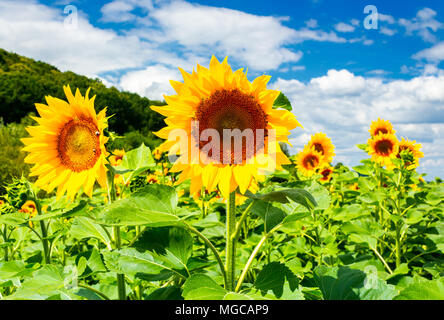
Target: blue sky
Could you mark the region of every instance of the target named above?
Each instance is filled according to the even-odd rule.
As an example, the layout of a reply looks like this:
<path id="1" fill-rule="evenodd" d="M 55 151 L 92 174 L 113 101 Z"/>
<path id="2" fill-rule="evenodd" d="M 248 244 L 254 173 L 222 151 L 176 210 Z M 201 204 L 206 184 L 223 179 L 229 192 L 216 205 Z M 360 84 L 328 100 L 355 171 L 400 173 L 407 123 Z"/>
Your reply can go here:
<path id="1" fill-rule="evenodd" d="M 444 50 L 444 5 L 442 1 L 421 0 L 387 1 L 333 0 L 263 1 L 205 0 L 200 1 L 166 0 L 64 1 L 35 0 L 24 1 L 1 0 L 0 5 L 0 47 L 53 64 L 63 71 L 70 70 L 93 77 L 99 77 L 107 85 L 138 93 L 154 99 L 161 99 L 164 94 L 172 94 L 169 79 L 180 80 L 179 66 L 190 72 L 197 63 L 207 66 L 212 53 L 222 60 L 227 55 L 233 68 L 247 67 L 250 80 L 261 74 L 271 74 L 270 86 L 283 91 L 292 101 L 295 115 L 305 128 L 293 131 L 291 138 L 293 153 L 298 152 L 314 133 L 321 131 L 330 136 L 337 149 L 335 160 L 354 166 L 367 155 L 354 146 L 367 141 L 370 122 L 380 117 L 389 120 L 393 123 L 399 137 L 406 137 L 422 144 L 425 155 L 419 171 L 428 173 L 428 179 L 438 176 L 444 177 L 444 72 L 443 68 Z M 369 14 L 363 11 L 368 4 L 376 7 L 378 14 L 377 29 L 366 29 L 364 23 Z"/>

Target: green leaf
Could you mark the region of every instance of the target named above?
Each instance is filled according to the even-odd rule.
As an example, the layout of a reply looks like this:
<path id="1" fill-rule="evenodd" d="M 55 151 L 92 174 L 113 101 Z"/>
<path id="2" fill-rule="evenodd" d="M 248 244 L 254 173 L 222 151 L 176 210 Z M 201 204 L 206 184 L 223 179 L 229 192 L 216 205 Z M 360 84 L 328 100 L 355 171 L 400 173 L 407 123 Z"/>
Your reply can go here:
<path id="1" fill-rule="evenodd" d="M 79 239 L 92 238 L 96 238 L 103 242 L 107 247 L 111 247 L 111 240 L 108 232 L 103 228 L 106 228 L 96 223 L 90 218 L 80 216 L 75 218 L 71 226 L 70 233 L 73 237 Z"/>
<path id="2" fill-rule="evenodd" d="M 182 297 L 180 288 L 175 286 L 167 286 L 169 287 L 165 287 L 157 289 L 150 293 L 145 299 L 146 300 L 183 300 L 183 297 Z"/>
<path id="3" fill-rule="evenodd" d="M 0 218 L 0 225 L 3 224 L 16 227 L 20 226 L 28 222 L 28 214 L 20 212 L 16 212 L 14 213 L 10 213 L 1 215 Z"/>
<path id="4" fill-rule="evenodd" d="M 39 300 L 56 298 L 59 299 L 63 298 L 66 299 L 79 299 L 79 297 L 73 294 L 69 288 L 76 279 L 75 273 L 68 266 L 65 271 L 62 267 L 53 265 L 46 265 L 34 272 L 33 277 L 25 280 L 15 293 L 4 298 L 15 300 Z"/>
<path id="5" fill-rule="evenodd" d="M 174 268 L 180 269 L 184 269 L 192 252 L 193 238 L 186 229 L 174 227 L 161 227 L 157 228 L 149 228 L 142 233 L 138 240 L 134 244 L 135 248 L 140 251 L 144 251 L 148 250 L 156 253 L 160 259 Z"/>
<path id="6" fill-rule="evenodd" d="M 290 102 L 288 98 L 287 98 L 281 91 L 279 95 L 275 100 L 273 106 L 273 108 L 282 108 L 287 110 L 290 111 L 292 110 L 292 107 Z"/>
<path id="7" fill-rule="evenodd" d="M 236 293 L 232 292 L 228 292 L 223 298 L 223 300 L 255 300 L 254 298 L 244 294 Z"/>
<path id="8" fill-rule="evenodd" d="M 416 281 L 408 286 L 402 290 L 398 296 L 396 296 L 395 300 L 444 300 L 444 279 L 442 276 L 440 279 L 430 280 L 425 280 Z"/>
<path id="9" fill-rule="evenodd" d="M 365 165 L 361 165 L 355 166 L 353 168 L 356 172 L 362 175 L 364 175 L 368 176 L 373 175 L 373 169 L 370 165 L 366 164 Z"/>
<path id="10" fill-rule="evenodd" d="M 164 264 L 163 261 L 159 260 L 157 256 L 149 252 L 140 253 L 135 248 L 126 248 L 120 250 L 110 251 L 106 250 L 102 251 L 106 266 L 111 272 L 119 273 L 141 278 L 147 280 L 149 279 L 153 280 L 167 279 L 174 274 L 180 274 Z"/>
<path id="11" fill-rule="evenodd" d="M 155 227 L 181 225 L 179 217 L 175 215 L 175 211 L 177 204 L 177 196 L 174 188 L 168 186 L 156 184 L 151 184 L 130 195 L 129 197 L 118 200 L 104 207 L 97 217 L 97 222 L 101 224 L 112 226 L 132 226 L 143 225 Z"/>
<path id="12" fill-rule="evenodd" d="M 261 200 L 270 202 L 289 203 L 291 200 L 301 205 L 310 210 L 317 206 L 317 202 L 309 192 L 303 189 L 293 188 L 295 189 L 283 189 L 275 191 L 265 194 L 252 194 L 249 190 L 243 195 L 256 200 Z"/>
<path id="13" fill-rule="evenodd" d="M 287 214 L 282 210 L 278 208 L 273 206 L 272 203 L 260 200 L 255 200 L 251 208 L 251 212 L 262 218 L 264 222 L 265 232 L 269 233 L 268 232 L 283 221 Z"/>
<path id="14" fill-rule="evenodd" d="M 150 168 L 154 167 L 156 164 L 152 155 L 150 148 L 146 146 L 142 142 L 142 144 L 139 148 L 131 150 L 125 154 L 119 166 L 115 167 L 115 170 L 123 175 L 124 182 L 126 183 L 130 181 L 134 177 Z"/>
<path id="15" fill-rule="evenodd" d="M 201 274 L 195 274 L 188 278 L 184 284 L 183 289 L 182 296 L 187 300 L 222 300 L 227 293 L 227 291 L 219 285 L 212 279 L 209 276 Z"/>
<path id="16" fill-rule="evenodd" d="M 77 206 L 70 210 L 65 212 L 58 212 L 46 213 L 39 215 L 38 215 L 33 218 L 29 220 L 33 221 L 37 221 L 49 219 L 54 218 L 67 218 L 82 215 L 84 215 L 87 210 L 88 210 L 87 201 L 83 200 L 81 200 Z"/>
<path id="17" fill-rule="evenodd" d="M 106 270 L 106 268 L 102 260 L 101 256 L 99 252 L 96 248 L 94 248 L 91 253 L 90 257 L 88 259 L 87 263 L 87 267 L 93 272 L 105 272 Z"/>
<path id="18" fill-rule="evenodd" d="M 288 281 L 291 289 L 293 291 L 297 288 L 298 284 L 298 279 L 289 268 L 285 265 L 279 262 L 271 262 L 263 267 L 263 268 L 258 275 L 254 284 L 257 289 L 262 291 L 264 295 L 268 290 L 272 290 L 277 298 L 281 297 L 283 293 L 283 289 L 286 277 Z"/>
<path id="19" fill-rule="evenodd" d="M 88 262 L 86 258 L 82 256 L 79 260 L 77 264 L 77 269 L 79 277 L 81 275 L 82 275 L 85 270 L 87 266 L 87 262 Z"/>
<path id="20" fill-rule="evenodd" d="M 7 262 L 0 262 L 0 280 L 7 280 L 22 277 L 22 276 L 31 274 L 36 270 L 32 269 L 27 269 L 23 261 L 9 261 Z"/>
<path id="21" fill-rule="evenodd" d="M 363 216 L 369 215 L 370 211 L 363 206 L 359 204 L 352 204 L 350 205 L 345 205 L 341 207 L 332 209 L 332 219 L 336 221 L 338 221 L 347 222 Z"/>
<path id="22" fill-rule="evenodd" d="M 314 271 L 314 279 L 321 291 L 324 299 L 329 300 L 390 300 L 398 294 L 398 292 L 393 285 L 389 285 L 384 281 L 378 278 L 376 268 L 370 268 L 368 273 L 346 267 L 335 267 L 317 266 Z"/>

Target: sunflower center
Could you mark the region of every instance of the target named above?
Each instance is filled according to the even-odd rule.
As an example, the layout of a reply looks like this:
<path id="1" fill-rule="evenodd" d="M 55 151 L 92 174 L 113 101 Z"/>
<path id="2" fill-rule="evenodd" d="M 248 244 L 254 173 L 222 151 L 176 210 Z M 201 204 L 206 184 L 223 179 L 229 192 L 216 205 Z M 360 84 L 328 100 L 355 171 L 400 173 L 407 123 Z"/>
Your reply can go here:
<path id="1" fill-rule="evenodd" d="M 388 130 L 385 128 L 377 128 L 375 132 L 375 135 L 379 135 L 379 133 L 386 134 L 388 133 Z"/>
<path id="2" fill-rule="evenodd" d="M 303 163 L 304 167 L 310 170 L 316 167 L 319 163 L 319 159 L 317 156 L 313 155 L 308 155 L 304 158 Z"/>
<path id="3" fill-rule="evenodd" d="M 329 176 L 331 172 L 330 169 L 326 168 L 328 169 L 324 169 L 321 173 L 324 179 L 327 179 Z"/>
<path id="4" fill-rule="evenodd" d="M 219 147 L 220 155 L 215 155 L 209 154 L 210 157 L 225 163 L 224 159 L 231 159 L 230 165 L 235 163 L 235 146 L 230 142 L 230 149 L 224 150 L 224 129 L 233 130 L 238 129 L 245 134 L 249 128 L 252 136 L 250 140 L 245 136 L 241 137 L 242 162 L 254 155 L 256 150 L 257 151 L 264 147 L 264 140 L 267 135 L 267 117 L 262 108 L 254 97 L 244 93 L 237 89 L 230 90 L 222 89 L 214 92 L 209 98 L 202 100 L 197 109 L 195 119 L 199 125 L 199 137 L 205 129 L 213 129 L 218 132 L 220 140 L 220 146 Z M 200 141 L 197 139 L 200 149 L 207 145 L 207 141 Z M 260 138 L 259 129 L 263 130 Z M 253 144 L 248 147 L 247 143 Z"/>
<path id="5" fill-rule="evenodd" d="M 94 123 L 88 119 L 76 119 L 68 122 L 60 131 L 58 142 L 58 151 L 62 164 L 71 169 L 72 171 L 79 172 L 92 168 L 95 164 L 101 153 L 100 144 L 100 133 Z"/>
<path id="6" fill-rule="evenodd" d="M 384 139 L 377 142 L 376 141 L 375 149 L 377 153 L 384 156 L 388 156 L 393 150 L 394 144 L 389 140 Z"/>
<path id="7" fill-rule="evenodd" d="M 320 143 L 314 143 L 313 145 L 315 150 L 318 152 L 321 152 L 319 153 L 324 154 L 324 149 L 322 144 Z"/>

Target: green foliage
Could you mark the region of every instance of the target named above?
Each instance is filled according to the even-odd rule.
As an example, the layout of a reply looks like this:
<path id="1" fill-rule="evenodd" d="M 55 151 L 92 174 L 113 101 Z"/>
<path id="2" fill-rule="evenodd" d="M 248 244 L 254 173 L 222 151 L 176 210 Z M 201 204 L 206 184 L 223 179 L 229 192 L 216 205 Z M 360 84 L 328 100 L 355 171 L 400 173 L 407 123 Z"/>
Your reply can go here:
<path id="1" fill-rule="evenodd" d="M 26 157 L 26 153 L 22 152 L 23 144 L 19 139 L 28 135 L 25 129 L 26 120 L 19 124 L 13 123 L 5 125 L 0 118 L 0 194 L 4 193 L 6 184 L 12 182 L 13 177 L 21 177 L 22 175 L 27 176 L 29 172 L 30 166 L 24 163 L 24 158 Z"/>
<path id="2" fill-rule="evenodd" d="M 61 72 L 56 68 L 48 64 L 5 51 L 0 48 L 0 116 L 6 123 L 18 122 L 29 113 L 35 110 L 34 103 L 45 103 L 45 96 L 49 95 L 57 98 L 66 99 L 63 90 L 63 85 L 69 84 L 72 89 L 78 88 L 84 95 L 87 88 L 91 87 L 91 95 L 98 95 L 95 104 L 96 112 L 108 106 L 108 115 L 116 115 L 109 119 L 110 128 L 118 134 L 122 134 L 137 130 L 148 128 L 152 131 L 158 131 L 163 124 L 162 117 L 158 113 L 151 110 L 148 106 L 155 105 L 162 105 L 163 102 L 150 100 L 128 92 L 121 92 L 114 87 L 108 88 L 97 79 L 91 79 L 69 71 Z M 147 133 L 141 130 L 141 134 Z"/>

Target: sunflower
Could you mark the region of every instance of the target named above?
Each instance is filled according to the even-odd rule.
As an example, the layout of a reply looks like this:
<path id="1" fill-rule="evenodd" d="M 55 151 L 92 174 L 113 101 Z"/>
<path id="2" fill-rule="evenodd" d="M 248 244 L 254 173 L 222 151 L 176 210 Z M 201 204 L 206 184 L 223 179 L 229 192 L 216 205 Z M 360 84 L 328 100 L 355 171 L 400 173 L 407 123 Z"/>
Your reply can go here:
<path id="1" fill-rule="evenodd" d="M 181 173 L 177 183 L 191 178 L 190 193 L 195 194 L 204 186 L 209 192 L 219 189 L 223 197 L 228 198 L 229 194 L 239 188 L 240 193 L 244 194 L 258 177 L 274 169 L 282 169 L 281 164 L 289 164 L 290 162 L 280 149 L 279 142 L 288 142 L 289 131 L 300 125 L 291 112 L 281 109 L 273 109 L 273 104 L 280 92 L 265 88 L 271 76 L 263 75 L 250 82 L 242 69 L 233 72 L 226 59 L 221 64 L 213 55 L 208 69 L 199 65 L 191 75 L 180 69 L 184 82 L 170 81 L 177 94 L 165 97 L 168 106 L 154 106 L 150 107 L 166 117 L 165 122 L 167 126 L 154 134 L 166 140 L 159 148 L 162 152 L 170 151 L 170 155 L 178 145 L 176 139 L 170 137 L 170 133 L 179 131 L 185 133 L 187 146 L 176 150 L 179 156 L 170 171 Z M 206 153 L 209 142 L 203 142 L 201 137 L 208 129 L 220 137 L 229 129 L 244 132 L 252 132 L 253 140 L 252 144 L 242 143 L 241 152 L 225 147 L 221 137 L 219 142 L 211 140 L 211 152 Z M 257 138 L 262 132 L 262 139 Z M 197 122 L 198 129 L 194 129 Z"/>
<path id="2" fill-rule="evenodd" d="M 324 156 L 318 151 L 313 147 L 310 148 L 307 144 L 301 152 L 297 154 L 296 162 L 298 169 L 304 176 L 309 177 L 316 173 L 317 170 L 321 168 L 321 167 L 324 162 Z"/>
<path id="3" fill-rule="evenodd" d="M 117 166 L 121 163 L 123 158 L 125 155 L 126 154 L 124 149 L 116 149 L 111 153 L 113 154 L 109 157 L 109 161 L 112 166 Z"/>
<path id="4" fill-rule="evenodd" d="M 329 182 L 332 178 L 333 169 L 330 165 L 319 170 L 319 173 L 323 176 L 319 179 L 322 183 Z"/>
<path id="5" fill-rule="evenodd" d="M 45 97 L 47 104 L 35 104 L 40 117 L 32 117 L 39 125 L 25 128 L 32 137 L 20 139 L 26 146 L 22 149 L 30 153 L 26 158 L 24 162 L 34 164 L 29 175 L 38 177 L 35 184 L 50 193 L 57 187 L 57 196 L 58 200 L 66 192 L 69 199 L 73 200 L 74 196 L 82 186 L 85 193 L 91 197 L 94 184 L 96 179 L 102 187 L 106 187 L 106 158 L 108 154 L 105 148 L 105 144 L 109 139 L 102 134 L 107 125 L 106 108 L 97 114 L 94 109 L 95 96 L 90 99 L 88 98 L 89 88 L 84 98 L 77 89 L 74 97 L 69 86 L 63 86 L 68 102 L 49 96 Z"/>
<path id="6" fill-rule="evenodd" d="M 349 185 L 348 189 L 349 188 L 351 190 L 356 191 L 360 189 L 358 185 L 358 183 L 356 183 Z"/>
<path id="7" fill-rule="evenodd" d="M 163 152 L 160 148 L 155 148 L 152 154 L 153 154 L 155 160 L 160 160 L 162 156 Z"/>
<path id="8" fill-rule="evenodd" d="M 378 120 L 376 121 L 372 121 L 369 131 L 372 137 L 376 136 L 381 133 L 384 134 L 395 134 L 396 131 L 393 128 L 392 124 L 387 120 L 385 120 L 378 118 Z"/>
<path id="9" fill-rule="evenodd" d="M 331 139 L 327 137 L 324 133 L 321 132 L 314 135 L 312 135 L 311 139 L 308 144 L 308 148 L 314 147 L 315 150 L 321 153 L 324 157 L 324 163 L 327 164 L 331 163 L 335 155 L 334 150 L 334 146 L 331 141 Z"/>
<path id="10" fill-rule="evenodd" d="M 30 219 L 36 216 L 37 214 L 37 208 L 35 203 L 31 200 L 27 200 L 22 206 L 19 212 L 22 212 L 28 214 L 29 219 Z M 29 221 L 29 224 L 32 229 L 33 226 L 33 222 L 31 221 Z"/>
<path id="11" fill-rule="evenodd" d="M 147 175 L 146 179 L 147 183 L 151 184 L 152 183 L 157 183 L 159 182 L 158 177 L 158 176 L 154 174 L 150 174 L 148 175 Z"/>
<path id="12" fill-rule="evenodd" d="M 388 169 L 392 169 L 393 165 L 391 159 L 396 158 L 399 148 L 399 144 L 396 136 L 392 134 L 387 134 L 381 133 L 368 140 L 368 152 L 371 156 L 372 161 L 376 162 L 383 166 L 385 165 Z"/>
<path id="13" fill-rule="evenodd" d="M 399 158 L 401 158 L 401 152 L 403 151 L 407 151 L 411 156 L 413 161 L 412 162 L 408 161 L 405 162 L 407 169 L 413 169 L 419 166 L 419 158 L 420 158 L 424 157 L 424 153 L 420 151 L 421 145 L 422 144 L 417 144 L 416 141 L 411 141 L 407 139 L 402 138 L 400 142 L 399 143 L 399 150 L 397 156 Z"/>

